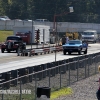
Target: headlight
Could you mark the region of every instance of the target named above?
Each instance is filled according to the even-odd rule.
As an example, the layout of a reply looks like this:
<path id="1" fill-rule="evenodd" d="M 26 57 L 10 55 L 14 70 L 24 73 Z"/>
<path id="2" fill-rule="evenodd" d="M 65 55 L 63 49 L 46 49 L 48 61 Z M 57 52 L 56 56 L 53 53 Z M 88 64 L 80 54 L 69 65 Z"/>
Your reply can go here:
<path id="1" fill-rule="evenodd" d="M 64 49 L 66 49 L 65 45 L 63 48 Z"/>

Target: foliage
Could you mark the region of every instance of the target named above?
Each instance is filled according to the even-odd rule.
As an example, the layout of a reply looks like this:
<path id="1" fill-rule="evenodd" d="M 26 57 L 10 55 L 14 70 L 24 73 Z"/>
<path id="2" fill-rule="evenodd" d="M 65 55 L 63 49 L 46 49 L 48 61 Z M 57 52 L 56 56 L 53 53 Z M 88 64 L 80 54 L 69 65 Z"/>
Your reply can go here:
<path id="1" fill-rule="evenodd" d="M 74 7 L 74 13 L 72 13 L 57 17 L 57 21 L 61 21 L 74 22 L 78 22 L 95 23 L 100 23 L 100 5 L 99 7 L 100 3 L 100 0 L 48 0 L 50 1 L 46 0 L 0 0 L 0 15 L 6 15 L 10 17 L 12 19 L 32 19 L 34 20 L 40 18 L 44 19 L 44 18 L 49 20 L 53 22 L 54 14 L 60 14 L 64 12 L 69 12 L 69 7 L 72 6 Z"/>

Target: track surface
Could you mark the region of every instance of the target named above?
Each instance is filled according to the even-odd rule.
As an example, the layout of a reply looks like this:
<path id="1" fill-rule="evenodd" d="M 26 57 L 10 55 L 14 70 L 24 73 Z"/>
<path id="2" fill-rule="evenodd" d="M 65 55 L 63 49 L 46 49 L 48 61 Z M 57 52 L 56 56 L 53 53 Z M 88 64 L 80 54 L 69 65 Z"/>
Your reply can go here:
<path id="1" fill-rule="evenodd" d="M 55 60 L 55 53 L 48 54 L 35 56 L 29 57 L 25 56 L 27 57 L 19 56 L 18 57 L 16 53 L 0 53 L 0 73 L 12 70 L 26 67 L 38 65 L 50 62 L 54 62 Z M 56 61 L 66 59 L 75 57 L 79 56 L 83 56 L 81 55 L 76 54 L 78 53 L 74 53 L 71 55 L 63 55 L 63 53 L 61 52 L 57 52 L 56 57 Z M 99 43 L 97 44 L 89 44 L 88 50 L 88 54 L 92 54 L 98 52 L 100 52 L 100 45 Z"/>

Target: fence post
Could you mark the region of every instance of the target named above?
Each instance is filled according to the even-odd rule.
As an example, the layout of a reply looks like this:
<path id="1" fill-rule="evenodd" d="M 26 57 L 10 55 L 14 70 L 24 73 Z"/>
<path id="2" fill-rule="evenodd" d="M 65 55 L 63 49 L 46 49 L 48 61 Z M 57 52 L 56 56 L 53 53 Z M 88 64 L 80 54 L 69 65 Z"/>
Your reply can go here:
<path id="1" fill-rule="evenodd" d="M 4 100 L 4 94 L 2 92 L 2 100 Z M 2 83 L 1 88 L 2 86 L 2 90 L 4 90 L 3 87 L 4 85 Z"/>
<path id="2" fill-rule="evenodd" d="M 97 71 L 96 70 L 96 65 L 97 67 L 96 63 L 96 59 L 97 57 L 96 55 L 94 59 L 95 63 L 95 75 Z"/>
<path id="3" fill-rule="evenodd" d="M 35 100 L 36 100 L 36 96 L 37 88 L 37 73 L 34 74 L 35 78 Z"/>
<path id="4" fill-rule="evenodd" d="M 87 77 L 86 72 L 86 60 L 84 60 L 85 72 L 85 79 Z"/>
<path id="5" fill-rule="evenodd" d="M 69 75 L 69 86 L 70 84 L 70 63 L 68 63 Z"/>
<path id="6" fill-rule="evenodd" d="M 63 66 L 60 66 L 60 89 L 61 87 L 61 67 Z"/>
<path id="7" fill-rule="evenodd" d="M 78 58 L 77 69 L 77 82 L 79 79 L 79 60 Z"/>
<path id="8" fill-rule="evenodd" d="M 59 72 L 59 66 L 58 68 L 59 64 L 59 61 L 56 61 L 55 63 L 56 69 L 55 70 L 55 74 L 58 74 Z"/>
<path id="9" fill-rule="evenodd" d="M 88 58 L 88 78 L 89 76 L 89 65 L 90 55 Z"/>
<path id="10" fill-rule="evenodd" d="M 21 86 L 22 82 L 21 81 L 21 77 L 20 79 L 20 100 L 22 100 L 22 90 Z"/>
<path id="11" fill-rule="evenodd" d="M 51 69 L 48 69 L 49 75 L 49 88 L 50 86 L 50 77 Z"/>

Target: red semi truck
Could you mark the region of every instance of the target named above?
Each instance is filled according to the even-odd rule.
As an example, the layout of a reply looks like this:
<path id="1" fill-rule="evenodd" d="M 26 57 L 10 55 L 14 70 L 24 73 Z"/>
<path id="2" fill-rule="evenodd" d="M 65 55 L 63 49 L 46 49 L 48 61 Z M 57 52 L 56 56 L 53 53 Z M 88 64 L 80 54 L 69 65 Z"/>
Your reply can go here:
<path id="1" fill-rule="evenodd" d="M 20 36 L 22 38 L 23 42 L 27 43 L 25 44 L 30 44 L 30 38 L 31 32 L 30 31 L 25 33 L 21 32 L 17 32 L 16 35 L 16 36 Z"/>

